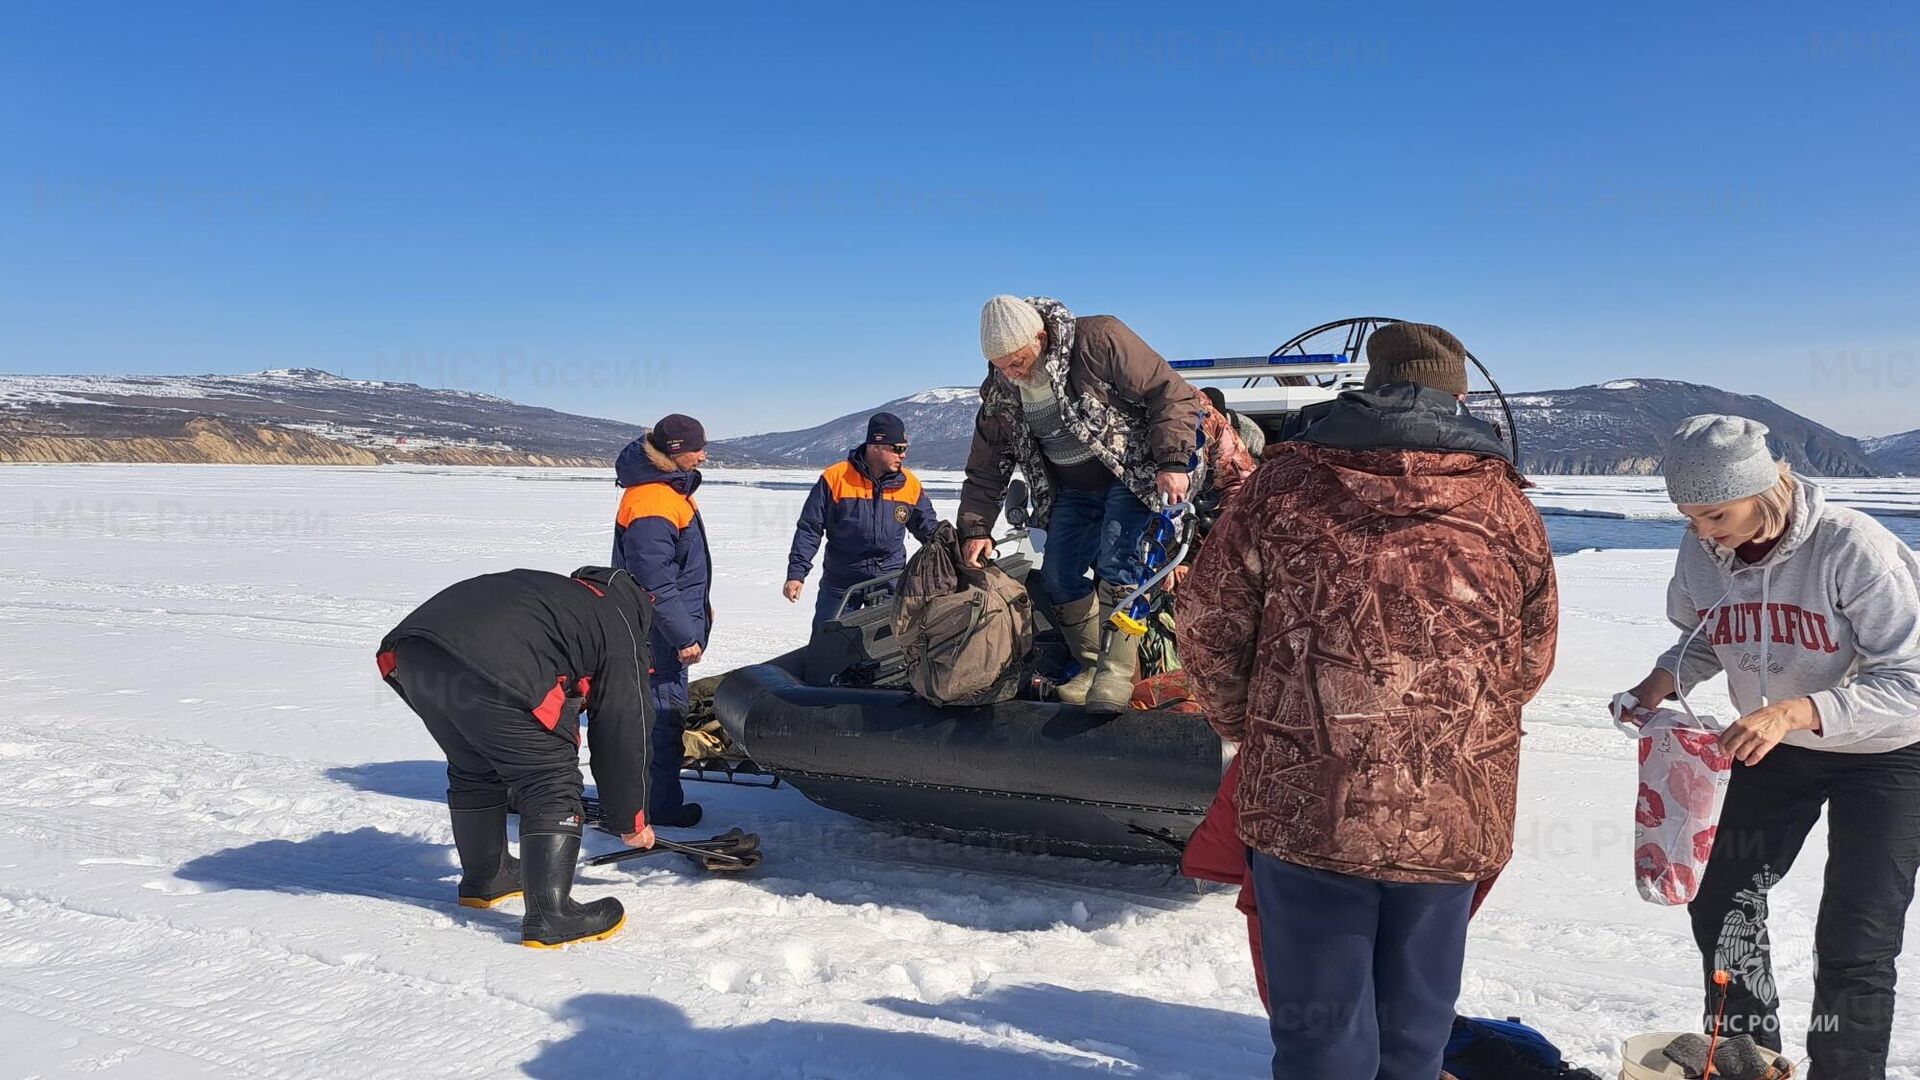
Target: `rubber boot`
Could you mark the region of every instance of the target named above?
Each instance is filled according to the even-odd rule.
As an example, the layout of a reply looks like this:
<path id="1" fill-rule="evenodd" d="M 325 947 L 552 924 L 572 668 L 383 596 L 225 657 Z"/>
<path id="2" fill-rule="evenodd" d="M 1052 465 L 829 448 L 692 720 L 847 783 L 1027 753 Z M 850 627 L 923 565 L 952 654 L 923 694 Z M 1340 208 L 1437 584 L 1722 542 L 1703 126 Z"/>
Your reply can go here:
<path id="1" fill-rule="evenodd" d="M 703 808 L 698 802 L 684 802 L 677 814 L 660 818 L 649 818 L 648 823 L 658 827 L 689 828 L 698 825 L 703 817 Z"/>
<path id="2" fill-rule="evenodd" d="M 1101 622 L 1099 594 L 1091 591 L 1087 596 L 1058 607 L 1060 629 L 1070 653 L 1080 663 L 1079 671 L 1070 679 L 1056 686 L 1055 693 L 1060 701 L 1072 704 L 1083 704 L 1094 681 L 1095 667 L 1099 659 Z"/>
<path id="3" fill-rule="evenodd" d="M 611 896 L 582 905 L 570 899 L 580 842 L 578 826 L 546 824 L 522 829 L 521 844 L 526 910 L 523 922 L 523 945 L 538 948 L 554 948 L 574 943 L 604 940 L 616 934 L 625 923 L 624 906 Z"/>
<path id="4" fill-rule="evenodd" d="M 491 908 L 522 893 L 520 863 L 507 852 L 507 803 L 493 807 L 480 809 L 450 809 L 452 831 L 463 873 L 458 889 L 458 903 L 463 907 Z"/>
<path id="5" fill-rule="evenodd" d="M 1142 637 L 1126 633 L 1110 625 L 1110 617 L 1131 590 L 1102 583 L 1099 588 L 1101 617 L 1098 624 L 1107 630 L 1105 645 L 1100 654 L 1091 688 L 1087 692 L 1084 704 L 1088 712 L 1108 714 L 1123 712 L 1128 708 L 1131 700 Z"/>

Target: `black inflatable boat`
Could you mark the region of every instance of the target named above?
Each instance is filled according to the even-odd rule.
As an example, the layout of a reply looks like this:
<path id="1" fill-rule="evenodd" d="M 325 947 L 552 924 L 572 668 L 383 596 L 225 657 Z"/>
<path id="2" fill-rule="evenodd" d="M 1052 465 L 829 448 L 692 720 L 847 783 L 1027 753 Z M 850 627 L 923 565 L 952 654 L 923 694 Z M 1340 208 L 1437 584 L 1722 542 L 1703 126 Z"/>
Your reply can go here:
<path id="1" fill-rule="evenodd" d="M 823 806 L 907 830 L 972 844 L 1133 861 L 1174 860 L 1214 794 L 1224 765 L 1223 744 L 1197 715 L 1156 710 L 1101 717 L 1065 704 L 1019 701 L 981 708 L 935 708 L 908 692 L 888 623 L 889 605 L 851 611 L 824 625 L 804 649 L 719 677 L 714 712 L 733 743 L 761 769 L 782 778 Z M 1223 382 L 1227 406 L 1258 425 L 1269 442 L 1297 434 L 1302 410 L 1364 383 L 1364 343 L 1374 330 L 1399 319 L 1360 316 L 1324 324 L 1296 335 L 1267 355 L 1173 361 L 1186 379 Z M 1483 363 L 1467 354 L 1490 388 L 1471 394 L 1467 406 L 1500 428 L 1520 461 L 1511 408 Z M 1031 587 L 1042 622 L 1037 665 L 1047 674 L 1061 674 L 1065 649 L 1046 623 L 1047 599 Z M 1017 479 L 1009 490 L 1005 519 L 1016 529 L 1025 522 L 1027 491 Z M 1002 568 L 1025 582 L 1032 560 L 1017 554 L 998 560 Z"/>
<path id="2" fill-rule="evenodd" d="M 919 835 L 1002 849 L 1138 862 L 1175 861 L 1215 793 L 1224 767 L 1223 743 L 1198 715 L 1152 709 L 1100 716 L 1065 703 L 1019 700 L 981 707 L 936 707 L 909 692 L 890 629 L 891 606 L 882 604 L 848 611 L 821 625 L 807 647 L 721 676 L 714 694 L 713 711 L 731 740 L 762 770 L 773 773 L 822 806 Z M 1064 661 L 1064 647 L 1043 618 L 1038 639 L 1043 669 L 1049 657 Z M 998 560 L 1003 569 L 1024 581 L 1032 561 L 1018 553 Z"/>

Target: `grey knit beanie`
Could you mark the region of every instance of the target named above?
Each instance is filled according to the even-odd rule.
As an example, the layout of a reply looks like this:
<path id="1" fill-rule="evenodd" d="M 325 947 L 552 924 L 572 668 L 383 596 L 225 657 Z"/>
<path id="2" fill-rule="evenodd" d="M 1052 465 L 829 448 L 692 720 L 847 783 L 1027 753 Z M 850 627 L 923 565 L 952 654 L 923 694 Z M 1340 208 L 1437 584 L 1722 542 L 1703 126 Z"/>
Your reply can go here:
<path id="1" fill-rule="evenodd" d="M 1663 469 L 1670 498 L 1676 505 L 1712 505 L 1746 498 L 1768 492 L 1779 482 L 1779 470 L 1765 440 L 1770 428 L 1749 418 L 1705 413 L 1684 419 L 1667 448 Z"/>
<path id="2" fill-rule="evenodd" d="M 990 361 L 1017 352 L 1034 343 L 1037 336 L 1045 327 L 1039 312 L 1023 299 L 1012 295 L 1002 294 L 990 298 L 983 307 L 981 315 L 981 346 L 986 359 Z"/>

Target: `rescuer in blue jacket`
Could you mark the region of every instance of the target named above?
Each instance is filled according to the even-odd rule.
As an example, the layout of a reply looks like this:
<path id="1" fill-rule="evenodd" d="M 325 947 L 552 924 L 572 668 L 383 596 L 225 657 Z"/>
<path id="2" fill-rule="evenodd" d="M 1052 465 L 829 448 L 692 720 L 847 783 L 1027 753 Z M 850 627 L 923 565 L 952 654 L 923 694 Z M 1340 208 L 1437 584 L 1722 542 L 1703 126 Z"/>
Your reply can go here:
<path id="1" fill-rule="evenodd" d="M 906 561 L 904 537 L 909 532 L 925 544 L 938 524 L 933 506 L 918 478 L 903 466 L 908 444 L 903 420 L 883 411 L 870 418 L 864 443 L 851 449 L 846 458 L 825 470 L 811 491 L 796 526 L 783 593 L 788 601 L 797 603 L 824 536 L 826 549 L 814 619 L 815 626 L 832 616 L 851 585 L 901 569 Z"/>
<path id="2" fill-rule="evenodd" d="M 651 691 L 654 705 L 651 789 L 647 820 L 656 826 L 689 827 L 701 820 L 700 804 L 686 802 L 679 775 L 688 687 L 687 668 L 702 658 L 712 624 L 710 554 L 705 528 L 693 496 L 702 478 L 697 467 L 704 462 L 706 441 L 703 426 L 691 417 L 672 413 L 623 450 L 616 464 L 617 483 L 624 489 L 616 517 L 612 566 L 628 571 L 651 596 L 653 606 Z"/>

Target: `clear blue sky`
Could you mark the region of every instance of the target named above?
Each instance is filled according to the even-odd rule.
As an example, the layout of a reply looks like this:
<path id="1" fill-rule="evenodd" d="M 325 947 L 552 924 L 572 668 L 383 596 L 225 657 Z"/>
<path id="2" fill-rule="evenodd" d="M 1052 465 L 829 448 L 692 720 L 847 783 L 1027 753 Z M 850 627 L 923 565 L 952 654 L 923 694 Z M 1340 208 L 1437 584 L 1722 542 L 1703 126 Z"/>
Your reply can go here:
<path id="1" fill-rule="evenodd" d="M 977 307 L 992 292 L 1050 293 L 1079 311 L 1119 314 L 1167 356 L 1263 352 L 1297 329 L 1350 314 L 1386 314 L 1448 325 L 1515 390 L 1664 375 L 1768 395 L 1855 435 L 1920 425 L 1920 6 L 1711 2 L 1656 5 L 1464 5 L 884 4 L 9 4 L 0 63 L 0 372 L 201 372 L 302 366 L 466 388 L 632 421 L 691 411 L 720 436 L 797 427 L 925 387 L 978 380 Z"/>

